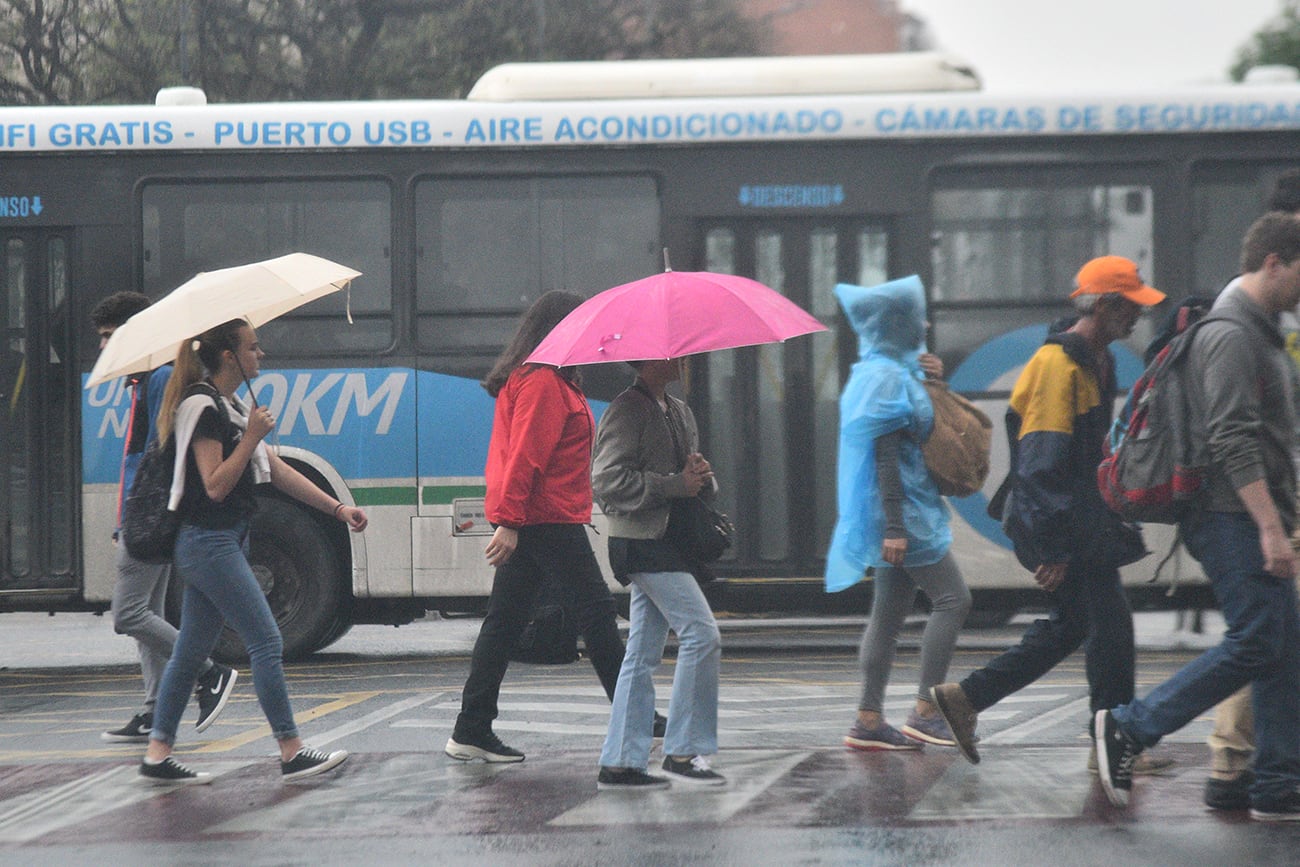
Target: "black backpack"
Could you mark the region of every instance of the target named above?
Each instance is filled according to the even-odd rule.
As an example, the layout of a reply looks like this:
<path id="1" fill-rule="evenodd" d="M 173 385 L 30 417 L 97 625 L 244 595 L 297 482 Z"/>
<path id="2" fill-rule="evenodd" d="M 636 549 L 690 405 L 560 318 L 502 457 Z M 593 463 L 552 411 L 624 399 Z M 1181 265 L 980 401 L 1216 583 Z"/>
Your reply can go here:
<path id="1" fill-rule="evenodd" d="M 176 457 L 175 431 L 164 442 L 156 440 L 149 444 L 139 464 L 129 493 L 123 506 L 121 535 L 128 554 L 136 560 L 151 563 L 171 562 L 181 519 L 179 512 L 168 510 Z M 185 398 L 199 393 L 211 397 L 225 419 L 229 420 L 225 405 L 216 389 L 206 383 L 197 383 L 186 391 Z"/>

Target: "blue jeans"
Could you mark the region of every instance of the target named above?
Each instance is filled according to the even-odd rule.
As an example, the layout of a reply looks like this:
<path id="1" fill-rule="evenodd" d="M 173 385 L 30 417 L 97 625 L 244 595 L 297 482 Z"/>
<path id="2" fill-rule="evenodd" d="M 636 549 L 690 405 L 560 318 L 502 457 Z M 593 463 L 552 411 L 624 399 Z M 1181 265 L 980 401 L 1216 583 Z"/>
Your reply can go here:
<path id="1" fill-rule="evenodd" d="M 1247 513 L 1209 512 L 1183 524 L 1183 537 L 1189 551 L 1205 568 L 1228 628 L 1222 642 L 1198 657 L 1145 697 L 1112 710 L 1122 732 L 1144 746 L 1151 746 L 1250 683 L 1255 721 L 1256 748 L 1252 800 L 1271 801 L 1285 795 L 1300 783 L 1300 625 L 1294 583 L 1265 573 L 1257 526 Z"/>
<path id="2" fill-rule="evenodd" d="M 628 641 L 613 700 L 608 731 L 599 763 L 606 767 L 646 769 L 652 744 L 655 695 L 653 673 L 661 661 L 669 628 L 678 636 L 679 644 L 663 749 L 666 756 L 710 755 L 717 752 L 717 714 L 721 645 L 719 631 L 706 599 L 694 577 L 684 572 L 632 573 Z"/>
<path id="3" fill-rule="evenodd" d="M 229 622 L 245 644 L 258 701 L 277 741 L 298 736 L 282 667 L 283 641 L 273 614 L 246 558 L 248 523 L 227 529 L 207 529 L 183 523 L 177 538 L 173 565 L 184 582 L 181 628 L 160 685 L 151 738 L 173 744 L 179 723 L 205 659 L 214 648 L 225 622 Z"/>
<path id="4" fill-rule="evenodd" d="M 1091 711 L 1113 707 L 1133 699 L 1135 678 L 1135 650 L 1132 614 L 1116 568 L 1092 565 L 1078 557 L 1070 560 L 1062 586 L 1047 596 L 1051 604 L 1049 616 L 1035 621 L 1017 644 L 962 680 L 960 685 L 975 711 L 981 711 L 1039 679 L 1084 644 Z"/>

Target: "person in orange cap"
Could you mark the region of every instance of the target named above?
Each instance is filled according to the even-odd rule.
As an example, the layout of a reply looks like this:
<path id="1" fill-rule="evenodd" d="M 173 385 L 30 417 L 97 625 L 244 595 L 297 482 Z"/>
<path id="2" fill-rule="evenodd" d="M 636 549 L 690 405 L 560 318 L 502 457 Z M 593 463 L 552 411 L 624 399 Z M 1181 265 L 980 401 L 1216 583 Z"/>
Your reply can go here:
<path id="1" fill-rule="evenodd" d="M 1013 543 L 1017 558 L 1047 595 L 1048 617 L 1034 621 L 1019 643 L 957 683 L 943 683 L 931 689 L 932 700 L 946 720 L 960 751 L 972 764 L 979 761 L 975 735 L 977 714 L 1038 679 L 1084 644 L 1092 712 L 1125 703 L 1134 696 L 1135 649 L 1132 616 L 1117 570 L 1147 553 L 1139 532 L 1107 509 L 1096 482 L 1104 439 L 1110 427 L 1117 388 L 1114 359 L 1108 344 L 1131 333 L 1143 309 L 1162 302 L 1166 295 L 1143 282 L 1135 263 L 1120 256 L 1104 256 L 1091 260 L 1080 269 L 1071 298 L 1079 317 L 1050 334 L 1026 365 L 1012 392 L 1006 418 L 1011 471 L 988 507 Z M 1161 761 L 1147 756 L 1145 767 L 1151 770 Z"/>

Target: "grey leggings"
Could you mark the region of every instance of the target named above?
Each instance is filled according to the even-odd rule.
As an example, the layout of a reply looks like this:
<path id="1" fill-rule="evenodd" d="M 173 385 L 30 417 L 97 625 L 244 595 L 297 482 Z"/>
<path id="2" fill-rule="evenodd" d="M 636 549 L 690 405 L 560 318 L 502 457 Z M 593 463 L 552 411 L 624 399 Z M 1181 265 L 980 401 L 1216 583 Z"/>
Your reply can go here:
<path id="1" fill-rule="evenodd" d="M 898 634 L 913 606 L 917 589 L 923 590 L 931 602 L 931 613 L 923 632 L 917 697 L 929 700 L 929 688 L 945 680 L 959 632 L 971 607 L 971 596 L 951 555 L 946 553 L 937 563 L 916 567 L 887 567 L 878 571 L 875 580 L 873 609 L 859 647 L 859 659 L 863 675 L 863 685 L 859 710 L 882 712 L 885 691 L 895 654 Z"/>

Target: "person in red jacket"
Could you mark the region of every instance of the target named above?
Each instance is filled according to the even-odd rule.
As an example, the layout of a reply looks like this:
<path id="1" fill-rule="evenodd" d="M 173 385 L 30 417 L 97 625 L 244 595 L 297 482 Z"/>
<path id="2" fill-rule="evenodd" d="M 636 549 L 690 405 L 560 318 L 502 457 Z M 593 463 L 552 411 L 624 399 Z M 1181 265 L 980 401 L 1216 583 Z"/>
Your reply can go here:
<path id="1" fill-rule="evenodd" d="M 625 651 L 616 624 L 616 607 L 585 532 L 593 511 L 590 466 L 595 422 L 574 370 L 522 363 L 552 328 L 585 299 L 571 292 L 551 291 L 541 296 L 524 315 L 518 331 L 482 384 L 497 401 L 486 467 L 486 516 L 496 529 L 484 553 L 496 570 L 486 614 L 473 651 L 470 671 L 462 694 L 462 708 L 444 752 L 453 759 L 499 763 L 524 761 L 524 754 L 505 745 L 491 729 L 498 712 L 498 698 L 511 650 L 527 622 L 543 583 L 555 588 L 561 604 L 583 638 L 587 653 L 608 696 L 612 698 Z"/>

